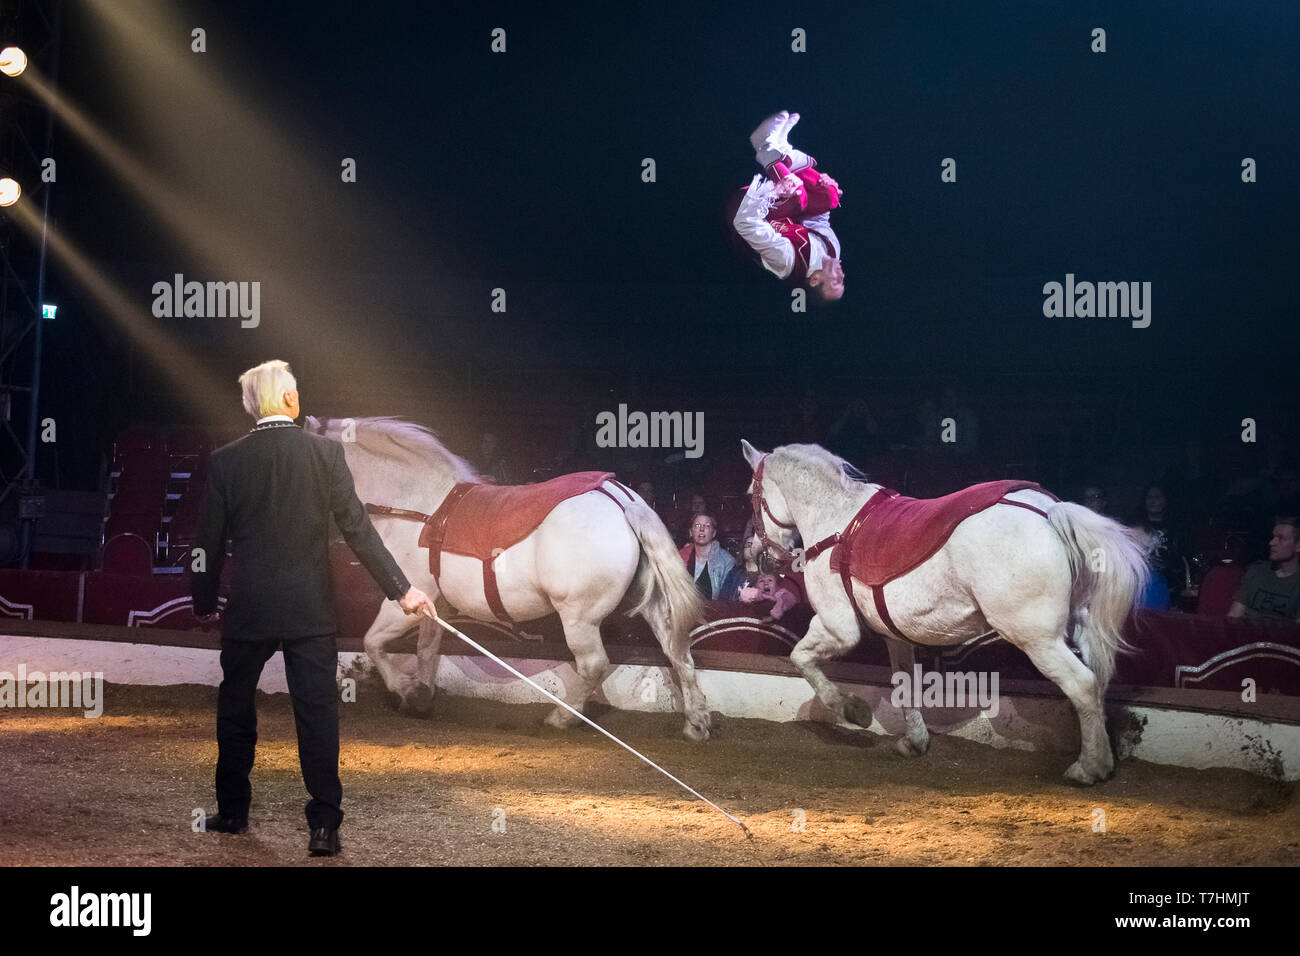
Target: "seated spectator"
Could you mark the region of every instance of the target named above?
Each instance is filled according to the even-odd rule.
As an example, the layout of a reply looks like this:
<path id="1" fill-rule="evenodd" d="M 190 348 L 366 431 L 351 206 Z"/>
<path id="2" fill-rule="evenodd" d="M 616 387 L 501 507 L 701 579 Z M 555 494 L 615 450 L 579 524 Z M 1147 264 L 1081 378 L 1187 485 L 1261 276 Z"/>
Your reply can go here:
<path id="1" fill-rule="evenodd" d="M 1297 549 L 1297 517 L 1281 517 L 1276 520 L 1269 546 L 1269 560 L 1254 563 L 1247 570 L 1227 615 L 1232 618 L 1279 623 L 1300 622 L 1300 554 Z"/>
<path id="2" fill-rule="evenodd" d="M 1180 534 L 1173 527 L 1168 517 L 1168 498 L 1162 485 L 1151 482 L 1144 490 L 1141 509 L 1125 523 L 1130 527 L 1142 530 L 1150 540 L 1150 554 L 1153 570 L 1164 579 L 1169 593 L 1175 595 L 1182 593 L 1186 585 L 1187 570 L 1184 563 L 1184 550 Z"/>
<path id="3" fill-rule="evenodd" d="M 720 594 L 727 577 L 736 563 L 734 557 L 716 540 L 717 526 L 713 516 L 701 513 L 695 515 L 691 524 L 691 538 L 680 553 L 702 596 L 707 600 L 712 600 Z"/>
<path id="4" fill-rule="evenodd" d="M 1090 484 L 1083 487 L 1082 503 L 1091 510 L 1100 515 L 1109 516 L 1108 507 L 1108 496 L 1104 487 L 1097 484 Z"/>
<path id="5" fill-rule="evenodd" d="M 786 612 L 804 599 L 802 590 L 791 578 L 773 574 L 761 574 L 755 588 L 742 588 L 740 592 L 740 600 L 744 602 L 755 601 L 772 601 L 772 606 L 765 619 L 772 620 L 780 620 Z"/>
<path id="6" fill-rule="evenodd" d="M 742 555 L 743 561 L 735 566 L 728 575 L 718 596 L 720 600 L 739 601 L 741 589 L 755 589 L 761 572 L 759 564 L 762 553 L 761 541 L 757 535 L 751 534 L 745 539 Z"/>
<path id="7" fill-rule="evenodd" d="M 685 540 L 689 546 L 693 539 L 693 532 L 692 525 L 697 515 L 704 514 L 711 514 L 712 510 L 708 505 L 703 495 L 696 491 L 688 495 L 683 495 L 675 499 L 674 506 L 674 512 L 675 522 L 669 529 L 675 540 Z M 684 500 L 689 500 L 689 510 L 685 513 L 688 517 L 687 523 L 683 526 L 680 519 L 681 511 L 680 503 Z"/>

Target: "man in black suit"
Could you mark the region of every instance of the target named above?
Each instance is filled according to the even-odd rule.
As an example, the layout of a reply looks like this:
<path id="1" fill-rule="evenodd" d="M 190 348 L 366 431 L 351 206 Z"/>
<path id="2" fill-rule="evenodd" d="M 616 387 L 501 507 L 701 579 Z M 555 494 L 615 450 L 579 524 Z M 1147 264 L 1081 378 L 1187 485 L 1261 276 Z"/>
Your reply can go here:
<path id="1" fill-rule="evenodd" d="M 338 772 L 339 753 L 336 631 L 328 541 L 331 514 L 349 545 L 389 599 L 397 600 L 406 613 L 433 613 L 433 604 L 424 592 L 412 587 L 373 527 L 357 495 L 341 444 L 306 432 L 293 423 L 300 413 L 296 382 L 286 362 L 270 360 L 240 376 L 244 408 L 257 421 L 250 433 L 211 453 L 192 574 L 193 608 L 201 623 L 223 619 L 217 730 L 219 753 L 216 774 L 218 813 L 206 822 L 209 831 L 244 833 L 251 801 L 250 775 L 257 736 L 255 692 L 265 662 L 282 646 L 295 719 L 303 780 L 311 798 L 306 807 L 312 856 L 338 853 L 342 790 Z M 218 586 L 228 538 L 231 542 L 237 577 L 223 615 L 218 614 Z"/>

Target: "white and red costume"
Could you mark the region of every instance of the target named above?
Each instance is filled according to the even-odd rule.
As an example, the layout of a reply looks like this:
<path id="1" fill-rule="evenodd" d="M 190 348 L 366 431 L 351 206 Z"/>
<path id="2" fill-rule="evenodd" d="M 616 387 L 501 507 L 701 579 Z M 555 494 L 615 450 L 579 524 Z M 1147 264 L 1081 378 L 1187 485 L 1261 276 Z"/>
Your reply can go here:
<path id="1" fill-rule="evenodd" d="M 809 273 L 822 269 L 828 259 L 841 257 L 840 243 L 830 224 L 830 212 L 839 206 L 839 190 L 815 169 L 816 160 L 789 145 L 785 134 L 798 118 L 782 119 L 788 114 L 777 114 L 760 125 L 750 139 L 756 150 L 756 160 L 763 169 L 732 203 L 737 203 L 731 222 L 736 233 L 759 258 L 766 269 L 778 277 L 795 284 L 804 284 Z M 792 172 L 801 183 L 794 194 L 782 199 L 776 195 L 776 185 Z"/>

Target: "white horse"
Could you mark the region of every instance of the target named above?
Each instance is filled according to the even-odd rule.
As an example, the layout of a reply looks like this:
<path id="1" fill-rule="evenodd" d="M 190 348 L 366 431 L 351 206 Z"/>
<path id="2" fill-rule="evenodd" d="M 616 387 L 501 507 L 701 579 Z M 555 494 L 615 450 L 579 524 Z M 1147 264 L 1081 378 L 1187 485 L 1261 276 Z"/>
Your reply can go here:
<path id="1" fill-rule="evenodd" d="M 1078 714 L 1082 744 L 1080 756 L 1066 771 L 1066 778 L 1084 786 L 1111 776 L 1115 764 L 1104 723 L 1103 695 L 1113 672 L 1115 654 L 1123 645 L 1120 631 L 1150 573 L 1145 553 L 1121 525 L 1074 503 L 1058 502 L 1040 491 L 1020 490 L 1005 496 L 1046 513 L 1046 518 L 1025 507 L 995 506 L 962 520 L 939 551 L 907 573 L 882 585 L 887 615 L 906 639 L 928 646 L 951 646 L 993 631 L 1023 650 L 1041 673 L 1063 690 Z M 847 463 L 817 445 L 784 445 L 766 456 L 743 440 L 744 457 L 761 479 L 751 483 L 758 527 L 776 551 L 790 551 L 796 528 L 807 549 L 842 532 L 881 485 L 857 480 L 844 470 Z M 894 636 L 876 607 L 872 588 L 853 580 L 851 602 L 840 576 L 831 571 L 828 549 L 815 554 L 805 567 L 805 585 L 815 614 L 804 638 L 792 649 L 791 660 L 837 719 L 862 726 L 871 724 L 871 708 L 858 697 L 845 698 L 820 668 L 822 663 L 849 651 L 861 639 L 855 604 L 871 629 L 886 637 L 893 671 L 914 672 L 914 646 Z M 907 757 L 927 751 L 930 736 L 919 709 L 904 707 L 906 732 L 895 745 Z M 1071 633 L 1084 659 L 1081 663 L 1066 644 Z"/>
<path id="2" fill-rule="evenodd" d="M 623 507 L 599 490 L 562 500 L 528 536 L 493 559 L 501 603 L 514 621 L 525 622 L 558 612 L 580 681 L 566 702 L 579 711 L 603 678 L 609 663 L 600 634 L 601 621 L 617 609 L 642 616 L 655 634 L 680 683 L 686 717 L 685 736 L 695 741 L 708 739 L 711 723 L 707 702 L 697 683 L 688 635 L 701 615 L 701 600 L 669 534 L 655 512 L 639 497 L 620 488 L 616 493 Z M 307 419 L 307 428 L 341 443 L 361 501 L 432 515 L 457 483 L 479 481 L 468 463 L 448 451 L 426 427 L 394 418 Z M 485 593 L 482 563 L 473 557 L 442 553 L 438 581 L 430 571 L 428 551 L 417 544 L 422 524 L 409 518 L 372 514 L 376 529 L 412 584 L 435 598 L 440 591 L 461 612 L 483 620 L 494 620 Z M 422 618 L 415 677 L 401 673 L 387 647 L 408 632 L 413 624 L 395 602 L 385 602 L 364 637 L 364 647 L 404 712 L 426 714 L 431 710 L 442 627 Z M 557 705 L 545 722 L 560 729 L 570 726 L 577 718 Z"/>

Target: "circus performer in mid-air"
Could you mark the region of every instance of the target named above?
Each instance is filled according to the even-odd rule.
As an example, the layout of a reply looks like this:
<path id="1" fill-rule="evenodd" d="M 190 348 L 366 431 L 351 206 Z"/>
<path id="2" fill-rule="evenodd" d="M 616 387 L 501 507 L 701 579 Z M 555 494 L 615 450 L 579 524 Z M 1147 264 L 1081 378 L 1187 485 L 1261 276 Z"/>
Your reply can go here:
<path id="1" fill-rule="evenodd" d="M 828 301 L 841 299 L 845 290 L 840 243 L 830 224 L 830 211 L 839 207 L 843 193 L 836 180 L 817 170 L 814 158 L 789 144 L 789 132 L 799 120 L 799 114 L 782 111 L 767 118 L 751 134 L 750 141 L 763 174 L 755 175 L 749 186 L 741 191 L 731 222 L 736 234 L 756 253 L 764 268 L 792 285 L 806 285 Z"/>

